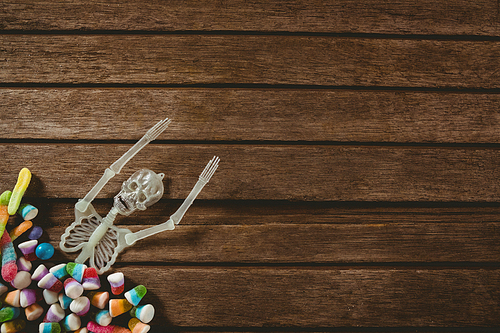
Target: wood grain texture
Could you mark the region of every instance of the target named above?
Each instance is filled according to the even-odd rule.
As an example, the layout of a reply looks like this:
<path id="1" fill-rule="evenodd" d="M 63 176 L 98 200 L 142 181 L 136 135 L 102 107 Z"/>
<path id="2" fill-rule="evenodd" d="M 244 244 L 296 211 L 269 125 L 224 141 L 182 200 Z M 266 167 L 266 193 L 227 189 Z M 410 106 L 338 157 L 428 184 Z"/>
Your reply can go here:
<path id="1" fill-rule="evenodd" d="M 122 182 L 137 169 L 146 168 L 165 173 L 165 198 L 182 199 L 186 197 L 207 162 L 215 155 L 221 156 L 221 164 L 210 183 L 200 195 L 199 199 L 247 199 L 329 201 L 499 201 L 499 155 L 497 149 L 470 148 L 428 148 L 359 146 L 273 145 L 176 145 L 150 144 L 127 164 L 120 175 L 111 180 L 98 197 L 111 197 L 118 193 Z M 10 171 L 0 174 L 0 181 L 9 188 L 14 186 L 18 170 L 27 166 L 34 175 L 34 185 L 28 189 L 27 195 L 38 197 L 65 198 L 82 198 L 98 180 L 106 169 L 132 145 L 80 144 L 5 144 L 0 147 L 0 154 L 9 158 L 0 164 L 1 169 Z"/>
<path id="2" fill-rule="evenodd" d="M 455 263 L 466 264 L 489 264 L 498 262 L 500 224 L 498 220 L 500 207 L 462 207 L 458 205 L 447 207 L 423 207 L 408 205 L 377 205 L 365 203 L 307 203 L 236 201 L 212 201 L 203 200 L 195 202 L 176 229 L 156 235 L 129 248 L 118 257 L 118 262 L 136 264 L 146 261 L 159 264 L 225 264 L 229 263 L 272 264 L 346 264 L 377 263 L 385 265 L 392 263 L 425 264 Z M 41 212 L 32 222 L 44 228 L 45 234 L 40 241 L 51 242 L 57 249 L 60 236 L 74 220 L 74 200 L 29 200 Z M 144 211 L 136 212 L 129 216 L 116 218 L 115 225 L 137 231 L 164 222 L 181 205 L 179 200 L 163 200 Z M 103 217 L 113 205 L 110 199 L 98 199 L 93 206 Z M 54 259 L 71 262 L 75 257 L 58 252 Z M 10 227 L 21 222 L 19 217 L 11 222 Z"/>
<path id="3" fill-rule="evenodd" d="M 400 224 L 448 224 L 452 223 L 493 224 L 499 221 L 500 209 L 497 203 L 487 204 L 467 203 L 428 203 L 418 202 L 414 203 L 398 202 L 394 203 L 364 202 L 313 202 L 262 200 L 257 201 L 249 200 L 205 200 L 197 199 L 182 222 L 182 225 L 201 226 L 246 226 L 291 224 L 299 226 L 318 224 L 322 225 L 337 224 L 353 225 L 364 224 L 383 225 Z M 66 227 L 74 218 L 74 209 L 77 199 L 25 198 L 31 203 L 40 208 L 38 218 L 51 227 Z M 179 199 L 175 200 L 163 199 L 146 210 L 127 216 L 120 217 L 120 225 L 130 226 L 137 225 L 149 225 L 161 223 L 166 216 L 170 216 L 181 204 L 183 200 Z M 113 199 L 94 199 L 93 204 L 98 212 L 107 212 L 113 204 Z"/>
<path id="4" fill-rule="evenodd" d="M 169 326 L 296 327 L 389 327 L 422 326 L 427 327 L 494 326 L 499 324 L 500 307 L 498 303 L 500 292 L 498 269 L 476 269 L 470 270 L 452 269 L 398 268 L 381 270 L 376 268 L 318 268 L 200 267 L 161 267 L 153 266 L 123 267 L 118 265 L 114 268 L 123 272 L 132 286 L 140 282 L 148 286 L 149 293 L 155 298 L 147 300 L 155 303 L 159 313 L 153 323 Z"/>
<path id="5" fill-rule="evenodd" d="M 119 219 L 115 223 L 136 231 L 165 221 L 185 198 L 211 156 L 220 155 L 221 166 L 176 230 L 155 235 L 122 253 L 112 271 L 124 272 L 127 290 L 141 283 L 149 289 L 143 304 L 152 303 L 157 311 L 151 332 L 339 332 L 493 332 L 500 327 L 499 238 L 500 191 L 499 182 L 500 3 L 496 0 L 390 1 L 355 0 L 217 1 L 44 1 L 7 1 L 0 3 L 0 184 L 6 189 L 13 188 L 20 168 L 28 167 L 34 175 L 24 199 L 41 209 L 34 222 L 45 229 L 41 240 L 57 245 L 61 232 L 74 220 L 74 203 L 90 190 L 106 169 L 157 121 L 168 116 L 175 120 L 170 129 L 142 151 L 104 188 L 95 203 L 98 212 L 107 213 L 121 184 L 132 172 L 144 167 L 166 174 L 164 198 L 148 210 Z M 58 251 L 47 265 L 75 259 Z M 19 215 L 9 221 L 8 230 L 20 221 Z M 127 325 L 124 315 L 113 322 Z"/>
<path id="6" fill-rule="evenodd" d="M 117 262 L 133 264 L 146 262 L 160 264 L 170 263 L 209 264 L 219 265 L 229 263 L 264 264 L 352 264 L 369 263 L 373 264 L 406 263 L 418 264 L 463 263 L 498 263 L 500 223 L 441 223 L 437 224 L 397 223 L 378 224 L 334 225 L 310 224 L 306 218 L 303 224 L 275 224 L 251 226 L 200 226 L 180 225 L 173 231 L 164 232 L 139 242 L 119 255 Z M 65 227 L 45 229 L 51 235 L 55 235 L 51 242 L 57 250 L 59 239 L 55 236 L 64 234 Z M 73 261 L 76 256 L 59 252 L 54 258 L 65 262 Z M 146 225 L 122 226 L 134 232 L 152 226 Z M 193 218 L 188 215 L 183 222 L 189 223 Z M 66 221 L 68 226 L 75 218 Z M 121 225 L 118 219 L 115 224 Z M 168 220 L 166 215 L 162 221 Z"/>
<path id="7" fill-rule="evenodd" d="M 367 0 L 359 1 L 345 0 L 332 2 L 292 0 L 279 2 L 234 0 L 228 1 L 196 1 L 168 2 L 152 1 L 144 2 L 135 0 L 98 2 L 92 1 L 25 1 L 3 1 L 0 13 L 0 29 L 5 30 L 69 30 L 90 31 L 94 30 L 155 31 L 231 31 L 341 33 L 435 34 L 442 35 L 499 35 L 498 4 L 495 0 L 467 1 L 463 0 L 455 1 L 449 0 L 436 2 L 428 0 L 415 2 L 405 1 L 386 1 L 382 2 Z"/>
<path id="8" fill-rule="evenodd" d="M 179 85 L 217 84 L 316 85 L 335 86 L 465 88 L 500 88 L 500 74 L 498 60 L 500 53 L 500 41 L 459 41 L 318 37 L 284 36 L 138 35 L 8 35 L 0 35 L 0 81 L 6 84 L 38 83 L 77 84 L 156 84 Z"/>
<path id="9" fill-rule="evenodd" d="M 157 120 L 168 116 L 174 121 L 160 138 L 165 140 L 224 141 L 301 141 L 429 143 L 500 143 L 500 94 L 479 94 L 431 92 L 386 91 L 264 89 L 29 89 L 7 89 L 0 89 L 0 139 L 100 140 L 133 140 L 141 136 Z"/>

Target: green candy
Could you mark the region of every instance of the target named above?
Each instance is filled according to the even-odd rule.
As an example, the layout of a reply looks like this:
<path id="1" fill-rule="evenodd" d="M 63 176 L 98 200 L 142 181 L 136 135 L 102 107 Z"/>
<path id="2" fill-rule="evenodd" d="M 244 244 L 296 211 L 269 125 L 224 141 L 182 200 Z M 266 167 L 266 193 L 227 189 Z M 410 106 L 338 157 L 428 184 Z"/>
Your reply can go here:
<path id="1" fill-rule="evenodd" d="M 0 322 L 4 322 L 9 321 L 13 319 L 15 319 L 20 315 L 20 311 L 19 308 L 13 307 L 5 307 L 1 309 L 0 310 Z"/>
<path id="2" fill-rule="evenodd" d="M 4 191 L 0 196 L 0 205 L 4 206 L 8 206 L 10 199 L 12 195 L 12 191 Z"/>

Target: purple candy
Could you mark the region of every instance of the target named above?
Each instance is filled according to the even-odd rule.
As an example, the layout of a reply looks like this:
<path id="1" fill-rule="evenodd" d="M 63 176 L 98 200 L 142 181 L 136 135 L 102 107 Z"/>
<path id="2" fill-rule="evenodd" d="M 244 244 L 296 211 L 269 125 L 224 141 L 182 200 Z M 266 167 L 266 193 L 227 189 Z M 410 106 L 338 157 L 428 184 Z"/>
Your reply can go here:
<path id="1" fill-rule="evenodd" d="M 32 275 L 32 280 L 37 281 L 39 281 L 49 273 L 49 270 L 42 264 L 40 264 L 35 270 Z"/>
<path id="2" fill-rule="evenodd" d="M 37 301 L 37 294 L 35 290 L 31 289 L 22 289 L 20 295 L 20 303 L 21 307 L 25 308 L 33 304 Z"/>
<path id="3" fill-rule="evenodd" d="M 18 270 L 21 271 L 23 271 L 30 272 L 32 268 L 32 264 L 31 262 L 26 260 L 26 258 L 22 257 L 20 257 L 17 261 Z"/>
<path id="4" fill-rule="evenodd" d="M 36 240 L 40 238 L 43 233 L 43 229 L 42 228 L 38 226 L 34 226 L 31 230 L 28 236 L 28 238 L 32 240 Z"/>
<path id="5" fill-rule="evenodd" d="M 65 316 L 65 312 L 64 311 L 60 305 L 56 303 L 57 304 L 52 304 L 48 310 L 44 319 L 45 322 L 58 322 L 62 320 Z"/>

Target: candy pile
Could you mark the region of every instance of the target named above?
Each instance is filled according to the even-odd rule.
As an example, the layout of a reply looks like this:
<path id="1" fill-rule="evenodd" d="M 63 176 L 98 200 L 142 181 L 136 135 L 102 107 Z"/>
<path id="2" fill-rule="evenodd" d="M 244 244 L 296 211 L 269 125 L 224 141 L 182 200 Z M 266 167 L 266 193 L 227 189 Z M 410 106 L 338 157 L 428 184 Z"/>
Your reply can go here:
<path id="1" fill-rule="evenodd" d="M 90 332 L 97 333 L 119 333 L 124 332 L 145 333 L 150 330 L 149 322 L 153 319 L 155 310 L 151 304 L 139 305 L 147 290 L 143 285 L 139 285 L 123 294 L 122 298 L 110 299 L 109 291 L 101 290 L 100 278 L 95 269 L 82 264 L 72 262 L 59 264 L 48 268 L 42 262 L 32 272 L 33 264 L 36 260 L 49 260 L 54 254 L 54 247 L 49 243 L 38 243 L 44 231 L 40 226 L 33 226 L 31 220 L 36 217 L 38 210 L 30 204 L 20 205 L 21 199 L 29 183 L 32 174 L 25 168 L 20 172 L 18 181 L 13 191 L 5 191 L 0 197 L 0 246 L 2 258 L 1 275 L 6 284 L 0 283 L 0 299 L 3 305 L 0 309 L 0 333 L 11 333 L 22 332 L 27 326 L 27 322 L 36 323 L 40 320 L 39 333 L 56 333 L 72 331 L 82 333 Z M 118 296 L 124 292 L 125 282 L 123 273 L 117 272 L 107 277 L 112 295 Z M 9 232 L 5 232 L 9 216 L 18 213 L 25 220 Z M 111 324 L 114 318 L 127 312 L 132 316 L 128 323 L 129 329 Z M 16 246 L 22 255 L 18 258 L 13 242 L 23 234 L 27 235 L 28 240 L 22 242 Z"/>

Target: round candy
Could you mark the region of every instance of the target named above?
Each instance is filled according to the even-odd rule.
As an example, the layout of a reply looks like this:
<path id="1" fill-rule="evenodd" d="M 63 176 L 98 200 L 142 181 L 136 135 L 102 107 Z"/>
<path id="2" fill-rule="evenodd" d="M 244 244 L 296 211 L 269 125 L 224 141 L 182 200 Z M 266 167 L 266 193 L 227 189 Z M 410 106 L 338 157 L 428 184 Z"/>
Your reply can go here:
<path id="1" fill-rule="evenodd" d="M 43 260 L 47 260 L 49 259 L 53 256 L 54 252 L 55 251 L 53 246 L 49 243 L 40 243 L 36 248 L 35 253 L 37 257 Z"/>
<path id="2" fill-rule="evenodd" d="M 36 240 L 40 238 L 43 233 L 43 229 L 42 228 L 38 226 L 34 226 L 31 230 L 28 236 L 28 238 L 32 240 Z"/>

